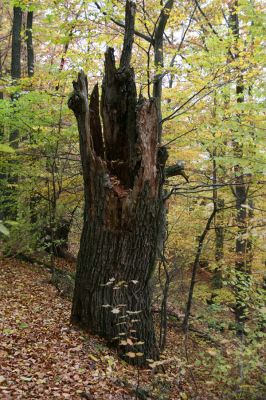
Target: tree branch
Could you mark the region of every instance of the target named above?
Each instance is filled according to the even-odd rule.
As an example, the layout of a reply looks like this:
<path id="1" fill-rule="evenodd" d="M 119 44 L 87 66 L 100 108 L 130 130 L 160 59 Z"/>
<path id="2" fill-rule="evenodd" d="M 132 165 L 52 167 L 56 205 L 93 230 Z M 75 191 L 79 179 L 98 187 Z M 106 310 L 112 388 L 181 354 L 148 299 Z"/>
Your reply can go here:
<path id="1" fill-rule="evenodd" d="M 208 219 L 205 227 L 199 239 L 198 244 L 197 250 L 194 262 L 193 264 L 191 281 L 188 298 L 185 315 L 183 323 L 183 328 L 186 333 L 188 329 L 189 315 L 190 317 L 194 288 L 196 281 L 196 275 L 198 268 L 201 255 L 205 238 L 210 228 L 212 222 L 215 216 L 217 211 L 217 207 L 214 207 L 214 208 Z"/>
<path id="2" fill-rule="evenodd" d="M 134 40 L 134 32 L 135 20 L 136 4 L 131 1 L 127 0 L 126 4 L 125 19 L 125 32 L 124 37 L 123 48 L 121 57 L 120 62 L 120 68 L 127 68 L 130 66 L 130 62 L 132 53 L 132 48 Z"/>
<path id="3" fill-rule="evenodd" d="M 135 35 L 145 40 L 150 43 L 153 43 L 153 39 L 149 36 L 145 34 L 134 29 L 134 31 Z M 110 19 L 113 23 L 122 28 L 125 29 L 125 23 L 122 22 L 115 19 L 111 17 Z M 102 12 L 102 14 L 106 16 L 107 14 L 105 11 L 104 12 L 98 2 L 93 3 L 95 4 L 98 9 L 98 10 Z"/>
<path id="4" fill-rule="evenodd" d="M 175 0 L 168 0 L 167 2 L 161 11 L 158 21 L 157 28 L 156 26 L 153 34 L 154 40 L 154 62 L 156 69 L 163 67 L 163 37 L 166 25 Z M 160 106 L 162 91 L 162 74 L 157 74 L 154 79 L 153 92 L 153 97 L 157 100 L 157 104 L 159 116 L 161 120 L 161 111 Z"/>
<path id="5" fill-rule="evenodd" d="M 184 177 L 187 182 L 188 182 L 188 178 L 186 174 L 185 173 L 184 166 L 184 162 L 180 161 L 177 161 L 176 164 L 165 168 L 165 177 L 171 177 L 179 175 Z"/>
<path id="6" fill-rule="evenodd" d="M 202 9 L 198 1 L 199 0 L 194 0 L 194 2 L 199 11 L 204 18 L 206 20 L 207 24 L 213 33 L 218 37 L 220 41 L 223 41 L 222 37 L 221 39 L 218 33 L 214 28 L 212 24 L 210 23 L 208 18 L 207 16 Z M 229 53 L 232 58 L 233 60 L 234 58 L 234 57 L 230 49 L 229 48 Z"/>

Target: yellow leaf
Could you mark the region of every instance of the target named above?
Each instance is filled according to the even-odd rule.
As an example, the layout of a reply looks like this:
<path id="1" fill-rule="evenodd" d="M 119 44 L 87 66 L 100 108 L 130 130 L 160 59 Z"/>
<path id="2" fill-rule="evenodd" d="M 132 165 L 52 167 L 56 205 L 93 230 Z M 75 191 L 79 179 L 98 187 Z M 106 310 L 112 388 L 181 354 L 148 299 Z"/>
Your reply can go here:
<path id="1" fill-rule="evenodd" d="M 100 360 L 98 359 L 94 356 L 95 355 L 89 354 L 89 359 L 90 357 L 93 361 L 97 362 Z"/>
<path id="2" fill-rule="evenodd" d="M 208 354 L 214 357 L 214 356 L 218 355 L 217 354 L 216 350 L 210 348 L 210 349 L 207 350 Z"/>
<path id="3" fill-rule="evenodd" d="M 29 377 L 23 376 L 22 375 L 21 380 L 29 382 L 32 381 L 32 377 Z"/>

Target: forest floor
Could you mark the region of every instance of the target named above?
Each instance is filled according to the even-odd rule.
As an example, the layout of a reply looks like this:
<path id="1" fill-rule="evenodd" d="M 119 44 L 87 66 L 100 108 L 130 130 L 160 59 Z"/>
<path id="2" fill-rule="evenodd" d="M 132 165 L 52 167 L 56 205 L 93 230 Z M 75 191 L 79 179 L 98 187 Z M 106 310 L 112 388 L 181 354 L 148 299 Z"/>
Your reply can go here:
<path id="1" fill-rule="evenodd" d="M 13 259 L 1 259 L 0 265 L 0 400 L 27 399 L 60 399 L 121 400 L 134 399 L 185 400 L 190 399 L 211 400 L 220 399 L 212 383 L 205 375 L 200 376 L 194 364 L 196 355 L 203 350 L 202 345 L 211 353 L 217 346 L 192 337 L 186 340 L 180 328 L 173 325 L 169 328 L 167 349 L 163 355 L 164 371 L 150 368 L 139 370 L 118 359 L 116 352 L 108 348 L 101 339 L 78 330 L 69 323 L 71 302 L 61 297 L 57 289 L 49 283 L 52 274 L 40 267 Z M 136 389 L 140 388 L 136 398 Z"/>

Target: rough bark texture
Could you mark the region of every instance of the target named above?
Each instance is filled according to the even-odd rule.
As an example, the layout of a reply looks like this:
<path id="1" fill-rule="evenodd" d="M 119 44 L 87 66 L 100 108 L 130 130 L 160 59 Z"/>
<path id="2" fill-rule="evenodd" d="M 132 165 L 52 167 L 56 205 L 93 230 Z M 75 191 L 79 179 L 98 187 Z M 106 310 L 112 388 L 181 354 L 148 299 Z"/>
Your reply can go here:
<path id="1" fill-rule="evenodd" d="M 162 198 L 163 165 L 158 154 L 158 144 L 159 120 L 155 102 L 144 100 L 137 104 L 136 90 L 133 71 L 126 62 L 122 68 L 116 69 L 113 50 L 108 48 L 105 58 L 105 76 L 103 82 L 101 104 L 102 130 L 98 102 L 98 87 L 94 88 L 89 105 L 87 79 L 83 72 L 79 74 L 78 81 L 73 83 L 74 91 L 69 100 L 69 106 L 74 112 L 78 123 L 81 155 L 83 169 L 85 198 L 84 223 L 79 253 L 72 311 L 72 321 L 106 338 L 118 347 L 127 360 L 143 364 L 146 358 L 157 358 L 158 354 L 150 305 L 150 281 L 155 265 L 156 251 L 163 205 Z M 124 354 L 130 351 L 144 354 L 131 359 Z"/>

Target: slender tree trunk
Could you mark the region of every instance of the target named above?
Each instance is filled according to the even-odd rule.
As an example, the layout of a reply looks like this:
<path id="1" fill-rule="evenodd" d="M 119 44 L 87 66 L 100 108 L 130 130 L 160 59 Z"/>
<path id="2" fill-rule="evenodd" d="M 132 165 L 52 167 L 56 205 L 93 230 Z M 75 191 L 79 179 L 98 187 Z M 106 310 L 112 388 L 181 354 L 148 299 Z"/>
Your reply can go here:
<path id="1" fill-rule="evenodd" d="M 34 52 L 32 35 L 33 19 L 33 12 L 31 11 L 30 10 L 27 14 L 27 19 L 26 34 L 27 54 L 27 64 L 28 76 L 31 77 L 34 75 Z"/>
<path id="2" fill-rule="evenodd" d="M 153 97 L 156 99 L 158 112 L 159 121 L 163 120 L 162 119 L 161 105 L 162 89 L 162 85 L 163 73 L 162 69 L 164 64 L 164 54 L 163 50 L 164 34 L 167 22 L 175 0 L 168 0 L 164 6 L 162 10 L 156 27 L 154 33 L 154 40 L 153 44 L 154 50 L 154 63 L 156 70 L 156 74 L 154 78 L 153 91 Z M 162 129 L 160 122 L 160 124 L 160 137 Z"/>
<path id="3" fill-rule="evenodd" d="M 235 248 L 236 255 L 235 266 L 236 279 L 235 292 L 236 301 L 235 308 L 235 315 L 237 326 L 237 333 L 241 336 L 244 331 L 244 324 L 247 317 L 248 307 L 248 293 L 250 284 L 251 266 L 250 251 L 251 251 L 249 238 L 247 238 L 248 216 L 247 209 L 244 207 L 247 200 L 247 186 L 244 180 L 243 173 L 238 176 L 239 170 L 237 166 L 235 168 L 236 174 L 235 178 L 236 182 L 234 193 L 235 193 L 237 216 L 236 214 L 237 234 Z"/>
<path id="4" fill-rule="evenodd" d="M 184 332 L 188 332 L 189 323 L 189 319 L 191 311 L 193 297 L 194 289 L 196 281 L 196 275 L 199 267 L 200 259 L 202 252 L 204 242 L 211 225 L 212 222 L 216 214 L 217 210 L 216 204 L 215 206 L 214 204 L 214 208 L 208 219 L 205 227 L 202 233 L 199 238 L 197 250 L 192 269 L 192 274 L 190 286 L 187 303 L 186 307 L 185 316 L 183 322 L 183 328 Z"/>
<path id="5" fill-rule="evenodd" d="M 165 278 L 163 279 L 165 279 L 164 283 L 160 281 L 160 283 L 162 291 L 162 297 L 160 315 L 160 328 L 159 343 L 159 347 L 161 352 L 164 351 L 165 347 L 166 347 L 167 333 L 168 322 L 167 313 L 167 304 L 169 292 L 170 282 L 170 277 L 169 272 L 167 266 L 167 261 L 163 253 L 162 255 L 161 253 L 160 258 L 161 258 L 160 267 L 163 267 Z M 161 277 L 161 270 L 159 270 L 159 280 Z"/>
<path id="6" fill-rule="evenodd" d="M 2 76 L 2 71 L 3 73 L 2 68 L 2 55 L 0 50 L 0 79 Z M 0 100 L 3 100 L 4 99 L 4 95 L 2 91 L 0 91 Z M 2 126 L 0 126 L 0 135 L 2 135 Z M 1 18 L 0 21 L 1 23 Z"/>
<path id="7" fill-rule="evenodd" d="M 3 74 L 2 65 L 2 55 L 0 50 L 0 77 L 1 79 Z M 3 130 L 4 130 L 2 125 L 0 125 L 0 139 L 3 135 Z M 4 94 L 1 90 L 0 92 L 0 100 L 3 100 L 4 98 Z M 1 16 L 0 18 L 0 24 L 1 22 Z"/>
<path id="8" fill-rule="evenodd" d="M 216 264 L 212 279 L 212 283 L 213 289 L 218 289 L 222 287 L 222 266 L 224 255 L 224 232 L 223 221 L 224 215 L 223 211 L 224 207 L 224 201 L 219 195 L 217 186 L 218 180 L 218 167 L 216 159 L 218 154 L 221 155 L 216 144 L 213 149 L 210 153 L 212 158 L 212 162 L 213 200 L 213 204 L 215 209 L 219 210 L 219 213 L 216 213 L 214 221 L 215 235 L 215 262 Z M 214 92 L 214 103 L 213 105 L 212 116 L 215 124 L 216 119 L 216 115 L 217 101 L 216 92 Z M 213 135 L 215 141 L 215 132 Z M 212 297 L 216 294 L 212 293 Z"/>
<path id="9" fill-rule="evenodd" d="M 84 210 L 84 222 L 79 252 L 75 287 L 71 318 L 73 322 L 85 327 L 115 344 L 128 361 L 144 365 L 146 358 L 157 358 L 158 354 L 151 310 L 151 293 L 150 282 L 155 267 L 157 242 L 160 233 L 163 210 L 162 190 L 164 165 L 161 161 L 158 150 L 159 130 L 158 115 L 155 100 L 137 102 L 134 72 L 129 66 L 132 43 L 131 35 L 125 33 L 124 47 L 119 68 L 116 68 L 113 49 L 108 49 L 105 56 L 105 75 L 103 80 L 100 119 L 98 85 L 94 88 L 89 105 L 87 79 L 83 72 L 79 74 L 78 81 L 73 83 L 74 92 L 69 101 L 69 107 L 74 111 L 78 125 L 80 141 L 80 150 L 83 170 L 85 203 Z M 134 18 L 135 4 L 127 1 L 127 17 Z M 132 31 L 132 20 L 127 26 Z M 137 357 L 131 358 L 132 354 L 139 353 Z"/>
<path id="10" fill-rule="evenodd" d="M 222 210 L 219 214 L 218 212 L 215 222 L 215 255 L 216 267 L 214 272 L 213 281 L 213 286 L 216 290 L 222 287 L 222 270 L 224 255 L 224 218 Z M 223 210 L 225 206 L 224 199 L 218 197 L 217 201 L 217 205 L 218 209 Z"/>
<path id="11" fill-rule="evenodd" d="M 224 255 L 224 232 L 223 219 L 224 199 L 219 197 L 217 187 L 215 186 L 217 183 L 217 164 L 215 159 L 217 150 L 216 147 L 213 156 L 214 157 L 213 162 L 213 201 L 214 205 L 220 212 L 216 214 L 215 219 L 215 259 L 216 265 L 213 276 L 212 283 L 214 289 L 218 289 L 222 287 L 222 266 Z"/>
<path id="12" fill-rule="evenodd" d="M 248 214 L 247 209 L 245 206 L 248 201 L 248 194 L 249 184 L 245 182 L 245 179 L 243 169 L 240 165 L 235 165 L 234 169 L 235 177 L 235 184 L 233 190 L 236 203 L 236 214 L 237 234 L 235 246 L 235 252 L 236 256 L 235 265 L 236 280 L 235 289 L 235 296 L 236 300 L 235 309 L 236 327 L 237 333 L 241 338 L 244 332 L 244 326 L 248 311 L 248 296 L 250 284 L 252 252 L 250 241 L 247 237 L 248 219 Z M 231 8 L 230 17 L 230 24 L 235 40 L 235 59 L 239 58 L 238 42 L 240 38 L 238 12 L 238 0 L 235 0 Z M 241 104 L 245 102 L 244 95 L 245 90 L 244 83 L 244 79 L 242 71 L 239 71 L 239 76 L 236 85 L 236 90 L 237 104 Z M 242 145 L 235 141 L 233 141 L 235 157 L 241 159 L 243 156 L 243 152 Z M 236 116 L 240 121 L 241 115 L 240 113 Z"/>
<path id="13" fill-rule="evenodd" d="M 33 11 L 28 11 L 27 15 L 26 30 L 26 35 L 27 57 L 27 67 L 28 77 L 32 77 L 34 74 L 34 57 L 33 36 L 32 32 L 33 24 Z M 29 202 L 30 212 L 30 222 L 34 230 L 38 218 L 37 217 L 38 209 L 37 204 L 38 206 L 39 196 L 34 195 L 34 191 L 32 191 Z M 30 141 L 31 139 L 31 134 L 29 133 Z"/>
<path id="14" fill-rule="evenodd" d="M 0 174 L 0 191 L 2 194 L 0 202 L 0 220 L 3 220 L 5 216 L 4 209 L 5 200 L 4 199 L 5 196 L 4 195 L 6 191 L 6 175 L 5 171 L 2 170 Z M 4 135 L 4 126 L 1 122 L 0 125 L 0 140 L 1 142 Z M 0 54 L 0 79 L 2 76 L 2 62 L 1 51 Z M 2 91 L 0 91 L 0 101 L 4 99 L 4 95 Z M 2 19 L 0 14 L 0 16 L 0 24 L 2 21 L 1 22 Z"/>
<path id="15" fill-rule="evenodd" d="M 21 78 L 21 38 L 22 16 L 22 9 L 19 7 L 14 7 L 13 10 L 12 42 L 11 57 L 11 76 L 15 84 L 15 81 Z M 9 187 L 7 187 L 4 194 L 5 198 L 4 203 L 4 213 L 5 218 L 16 219 L 17 211 L 16 201 L 15 196 L 15 186 L 18 181 L 18 175 L 16 170 L 18 166 L 16 160 L 10 160 L 10 167 L 7 173 L 7 179 Z M 19 129 L 15 129 L 10 132 L 9 137 L 9 142 L 11 147 L 16 150 L 18 148 L 19 140 Z M 14 112 L 15 114 L 16 102 L 18 98 L 18 93 L 14 93 L 11 97 L 11 100 L 13 104 Z"/>
<path id="16" fill-rule="evenodd" d="M 12 79 L 19 79 L 21 76 L 21 38 L 22 16 L 22 9 L 19 7 L 14 7 L 13 10 L 13 17 L 12 38 L 12 44 L 11 65 L 11 73 Z"/>
<path id="17" fill-rule="evenodd" d="M 11 66 L 11 76 L 13 80 L 20 79 L 21 77 L 21 38 L 22 16 L 22 9 L 19 7 L 13 7 L 13 16 L 12 39 L 12 43 Z M 19 133 L 18 129 L 16 129 L 10 133 L 10 138 L 9 138 L 11 146 L 16 149 L 18 147 L 18 143 Z M 12 101 L 16 100 L 19 95 L 15 93 L 12 97 Z"/>

